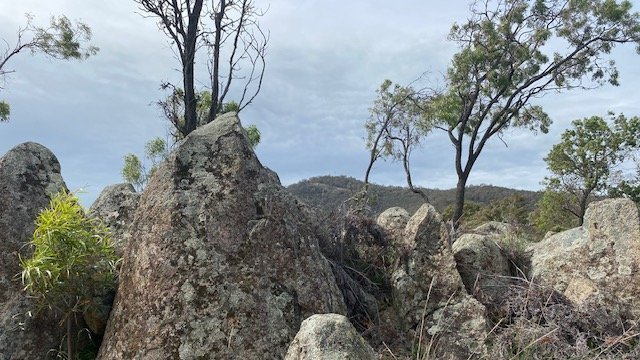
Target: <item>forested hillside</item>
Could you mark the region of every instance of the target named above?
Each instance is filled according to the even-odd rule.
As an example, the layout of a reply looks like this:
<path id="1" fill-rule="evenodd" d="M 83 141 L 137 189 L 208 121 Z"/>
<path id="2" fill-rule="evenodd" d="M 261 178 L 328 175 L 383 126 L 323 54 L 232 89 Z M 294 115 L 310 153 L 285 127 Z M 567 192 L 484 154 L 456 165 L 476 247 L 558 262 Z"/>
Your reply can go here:
<path id="1" fill-rule="evenodd" d="M 324 211 L 331 211 L 335 209 L 356 192 L 362 189 L 363 182 L 352 177 L 340 176 L 319 176 L 298 182 L 287 187 L 290 192 L 305 202 Z M 415 212 L 422 203 L 421 197 L 409 191 L 406 187 L 392 186 L 386 186 L 371 184 L 371 193 L 373 197 L 372 211 L 377 214 L 390 207 L 401 206 L 411 213 Z M 481 185 L 477 186 L 469 186 L 467 190 L 467 200 L 484 205 L 511 195 L 517 194 L 524 198 L 528 207 L 531 211 L 541 196 L 539 192 L 512 189 L 488 185 Z M 452 203 L 455 195 L 455 189 L 442 190 L 438 189 L 424 189 L 431 203 L 441 212 Z"/>

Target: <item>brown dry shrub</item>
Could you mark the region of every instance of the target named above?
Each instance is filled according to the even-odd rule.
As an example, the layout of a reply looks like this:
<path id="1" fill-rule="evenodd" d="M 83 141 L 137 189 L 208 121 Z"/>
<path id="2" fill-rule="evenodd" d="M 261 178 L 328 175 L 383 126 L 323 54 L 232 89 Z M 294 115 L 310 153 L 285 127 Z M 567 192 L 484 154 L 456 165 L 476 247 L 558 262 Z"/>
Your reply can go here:
<path id="1" fill-rule="evenodd" d="M 622 319 L 619 315 L 604 308 L 591 304 L 576 308 L 561 294 L 548 287 L 521 279 L 517 283 L 507 289 L 501 303 L 487 306 L 489 317 L 495 324 L 489 340 L 491 358 L 504 359 L 613 359 L 631 358 L 638 352 L 637 337 L 640 333 L 635 322 Z"/>

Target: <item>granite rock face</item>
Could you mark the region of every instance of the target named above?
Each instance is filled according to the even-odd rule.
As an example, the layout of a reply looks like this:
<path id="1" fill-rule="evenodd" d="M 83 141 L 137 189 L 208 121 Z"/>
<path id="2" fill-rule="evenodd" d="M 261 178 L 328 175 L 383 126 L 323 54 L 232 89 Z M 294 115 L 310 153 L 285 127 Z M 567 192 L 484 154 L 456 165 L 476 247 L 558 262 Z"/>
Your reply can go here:
<path id="1" fill-rule="evenodd" d="M 49 205 L 50 197 L 59 191 L 66 188 L 60 173 L 60 164 L 50 150 L 37 143 L 29 142 L 16 146 L 0 158 L 0 359 L 45 359 L 50 349 L 56 349 L 62 336 L 62 330 L 57 325 L 58 319 L 52 319 L 43 314 L 33 317 L 29 315 L 34 309 L 34 304 L 27 298 L 22 290 L 19 274 L 21 270 L 18 256 L 27 257 L 31 255 L 29 246 L 24 246 L 31 240 L 35 226 L 34 222 L 39 212 Z"/>
<path id="2" fill-rule="evenodd" d="M 318 314 L 310 317 L 304 320 L 298 333 L 291 344 L 287 352 L 285 360 L 372 360 L 377 359 L 375 352 L 368 343 L 364 340 L 345 316 L 336 314 Z"/>
<path id="3" fill-rule="evenodd" d="M 137 207 L 140 197 L 140 193 L 137 193 L 131 184 L 116 184 L 105 187 L 91 206 L 88 213 L 89 217 L 95 217 L 101 219 L 110 229 L 112 233 L 112 244 L 118 256 L 123 256 L 125 247 L 130 238 L 129 228 L 133 221 L 133 216 Z"/>
<path id="4" fill-rule="evenodd" d="M 640 221 L 636 204 L 628 199 L 608 199 L 590 204 L 585 215 L 583 226 L 555 234 L 530 247 L 533 253 L 531 262 L 533 278 L 550 285 L 556 290 L 563 294 L 573 303 L 578 306 L 589 303 L 620 314 L 624 318 L 638 318 L 640 314 L 640 279 L 637 274 L 640 269 Z"/>
<path id="5" fill-rule="evenodd" d="M 386 234 L 389 240 L 395 244 L 401 244 L 405 227 L 410 218 L 410 214 L 403 208 L 399 207 L 391 207 L 383 212 L 378 216 L 376 221 L 378 225 Z"/>
<path id="6" fill-rule="evenodd" d="M 502 299 L 502 295 L 512 283 L 510 262 L 503 252 L 500 243 L 501 232 L 481 232 L 488 227 L 484 225 L 471 233 L 465 234 L 459 237 L 452 247 L 458 271 L 468 292 L 473 295 L 484 303 L 499 303 Z"/>
<path id="7" fill-rule="evenodd" d="M 125 253 L 118 292 L 98 359 L 253 359 L 282 358 L 305 318 L 316 313 L 345 313 L 345 306 L 329 265 L 320 252 L 313 224 L 297 202 L 258 161 L 237 116 L 232 112 L 217 118 L 214 122 L 199 128 L 184 139 L 154 175 L 141 198 L 130 231 L 132 240 Z"/>
<path id="8" fill-rule="evenodd" d="M 431 343 L 430 357 L 441 359 L 471 359 L 483 357 L 486 352 L 484 341 L 487 335 L 487 326 L 484 306 L 467 293 L 461 278 L 456 268 L 456 263 L 450 246 L 446 227 L 440 215 L 430 204 L 424 204 L 408 221 L 404 234 L 407 257 L 404 263 L 393 273 L 392 280 L 395 293 L 396 308 L 400 310 L 400 317 L 417 338 L 421 336 L 427 343 Z M 425 348 L 418 350 L 423 353 Z"/>

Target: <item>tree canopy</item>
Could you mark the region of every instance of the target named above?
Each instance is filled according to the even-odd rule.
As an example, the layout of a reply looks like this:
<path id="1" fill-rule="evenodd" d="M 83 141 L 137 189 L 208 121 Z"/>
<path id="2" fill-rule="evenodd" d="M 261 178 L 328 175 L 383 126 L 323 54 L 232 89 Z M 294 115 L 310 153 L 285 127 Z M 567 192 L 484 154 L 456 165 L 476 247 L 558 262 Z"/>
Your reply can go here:
<path id="1" fill-rule="evenodd" d="M 250 104 L 260 91 L 265 68 L 265 59 L 268 36 L 261 30 L 258 20 L 265 12 L 256 7 L 253 0 L 232 1 L 228 0 L 217 0 L 207 4 L 202 0 L 187 1 L 163 0 L 135 0 L 145 14 L 157 18 L 159 27 L 168 37 L 181 63 L 182 85 L 178 86 L 168 83 L 163 84 L 163 88 L 170 88 L 182 103 L 183 121 L 170 121 L 183 138 L 201 124 L 213 121 L 231 94 L 233 88 L 237 97 L 236 102 L 240 111 Z M 201 81 L 210 87 L 207 116 L 199 116 L 198 112 L 202 110 L 202 101 L 199 102 L 195 81 L 197 54 L 206 51 L 207 67 L 209 71 L 209 80 Z"/>
<path id="2" fill-rule="evenodd" d="M 563 209 L 578 219 L 578 224 L 581 225 L 590 197 L 594 194 L 603 195 L 611 185 L 610 176 L 615 167 L 627 158 L 629 151 L 637 146 L 638 128 L 640 121 L 639 117 L 627 118 L 623 115 L 616 116 L 611 114 L 611 125 L 601 117 L 595 116 L 572 122 L 572 127 L 562 134 L 560 143 L 554 145 L 545 159 L 549 171 L 553 174 L 545 179 L 548 190 L 566 194 L 564 199 L 569 201 L 562 204 Z"/>
<path id="3" fill-rule="evenodd" d="M 413 186 L 410 163 L 411 152 L 419 147 L 422 140 L 432 128 L 426 124 L 421 104 L 428 95 L 426 90 L 416 90 L 410 86 L 395 85 L 389 80 L 385 80 L 377 91 L 377 96 L 370 110 L 370 117 L 365 126 L 367 131 L 367 148 L 370 153 L 370 160 L 364 177 L 365 187 L 369 182 L 369 177 L 375 162 L 381 158 L 390 158 L 403 164 L 407 183 L 411 191 L 420 195 L 427 201 L 427 195 L 418 188 Z"/>
<path id="4" fill-rule="evenodd" d="M 6 76 L 15 71 L 8 68 L 8 63 L 20 53 L 29 52 L 33 54 L 43 54 L 51 58 L 63 60 L 74 59 L 82 60 L 94 55 L 100 50 L 96 47 L 88 44 L 92 36 L 91 30 L 89 26 L 81 22 L 74 23 L 65 16 L 52 17 L 48 26 L 44 28 L 33 24 L 34 17 L 28 14 L 26 24 L 18 29 L 16 42 L 11 45 L 7 40 L 3 39 L 7 47 L 0 54 L 0 90 L 3 89 Z M 9 120 L 10 112 L 10 105 L 5 101 L 0 99 L 0 122 Z"/>
<path id="5" fill-rule="evenodd" d="M 607 83 L 618 85 L 619 76 L 615 63 L 609 56 L 616 45 L 626 43 L 640 44 L 640 14 L 631 11 L 632 6 L 629 1 L 599 0 L 520 0 L 508 1 L 474 1 L 471 17 L 463 24 L 453 24 L 449 38 L 459 46 L 459 51 L 454 56 L 446 76 L 446 86 L 438 96 L 429 97 L 422 106 L 429 121 L 425 123 L 445 131 L 455 150 L 454 165 L 458 179 L 456 203 L 452 219 L 455 225 L 462 215 L 467 181 L 476 162 L 490 139 L 503 136 L 508 128 L 520 128 L 546 133 L 552 121 L 547 114 L 534 100 L 549 93 L 555 93 L 577 88 L 596 88 Z"/>

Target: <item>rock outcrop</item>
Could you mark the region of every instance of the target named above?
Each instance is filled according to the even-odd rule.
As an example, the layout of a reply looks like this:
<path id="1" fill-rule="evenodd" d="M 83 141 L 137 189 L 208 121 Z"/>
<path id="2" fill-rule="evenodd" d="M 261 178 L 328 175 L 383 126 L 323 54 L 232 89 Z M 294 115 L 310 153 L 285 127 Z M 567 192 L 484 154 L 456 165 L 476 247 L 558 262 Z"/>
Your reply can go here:
<path id="1" fill-rule="evenodd" d="M 133 221 L 133 217 L 139 201 L 140 196 L 131 184 L 116 184 L 105 187 L 98 197 L 91 206 L 88 213 L 89 216 L 101 219 L 110 229 L 112 233 L 112 244 L 118 256 L 124 255 L 124 249 L 130 238 L 129 228 Z"/>
<path id="2" fill-rule="evenodd" d="M 446 227 L 440 215 L 431 205 L 425 204 L 411 217 L 405 229 L 404 236 L 407 257 L 401 267 L 393 273 L 392 281 L 395 293 L 396 306 L 404 323 L 414 331 L 415 338 L 423 338 L 422 348 L 417 351 L 422 354 L 426 353 L 428 344 L 430 358 L 447 359 L 468 359 L 478 358 L 485 354 L 484 341 L 487 335 L 487 327 L 484 306 L 467 293 L 457 269 L 449 242 Z"/>
<path id="3" fill-rule="evenodd" d="M 531 262 L 533 278 L 552 286 L 578 306 L 590 303 L 617 313 L 624 318 L 640 318 L 640 279 L 637 274 L 640 267 L 640 223 L 636 204 L 628 199 L 608 199 L 590 204 L 585 215 L 583 226 L 553 235 L 534 245 L 530 249 L 533 253 Z"/>
<path id="4" fill-rule="evenodd" d="M 199 128 L 184 139 L 153 176 L 140 200 L 130 231 L 132 240 L 125 253 L 118 292 L 98 359 L 251 359 L 282 358 L 305 318 L 316 313 L 344 313 L 345 306 L 327 261 L 320 253 L 314 227 L 299 205 L 258 161 L 237 116 L 233 113 L 220 116 L 212 123 Z"/>
<path id="5" fill-rule="evenodd" d="M 364 340 L 345 316 L 336 314 L 318 314 L 310 317 L 304 320 L 298 333 L 295 337 L 290 346 L 284 360 L 372 360 L 377 359 L 375 352 L 368 343 Z"/>
<path id="6" fill-rule="evenodd" d="M 392 241 L 395 244 L 401 244 L 405 227 L 410 218 L 410 214 L 403 208 L 399 207 L 393 207 L 386 210 L 379 215 L 376 220 L 378 225 L 385 233 L 388 239 Z"/>
<path id="7" fill-rule="evenodd" d="M 503 293 L 512 282 L 510 281 L 511 269 L 509 261 L 503 252 L 499 242 L 502 235 L 502 227 L 495 227 L 498 231 L 494 232 L 488 231 L 490 223 L 475 229 L 472 233 L 464 234 L 457 239 L 452 246 L 457 268 L 467 291 L 485 304 L 499 302 Z"/>
<path id="8" fill-rule="evenodd" d="M 34 229 L 34 222 L 39 212 L 49 205 L 50 197 L 59 191 L 66 188 L 60 173 L 60 164 L 54 155 L 46 148 L 39 144 L 30 142 L 17 145 L 0 159 L 0 360 L 27 359 L 45 359 L 50 349 L 57 349 L 63 332 L 57 325 L 57 320 L 49 318 L 42 314 L 32 318 L 34 304 L 24 294 L 19 276 L 20 271 L 19 256 L 30 257 L 30 248 L 26 245 L 31 239 Z"/>

